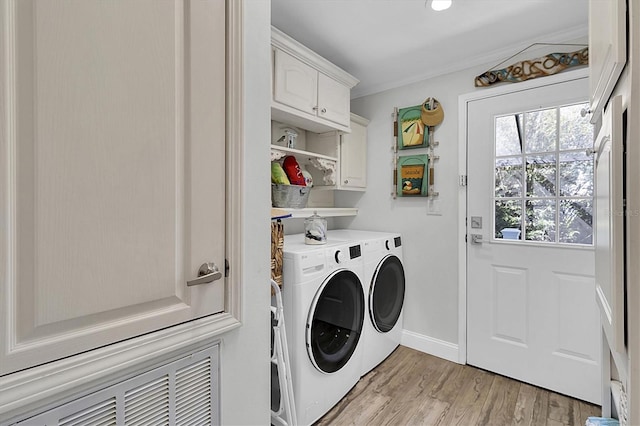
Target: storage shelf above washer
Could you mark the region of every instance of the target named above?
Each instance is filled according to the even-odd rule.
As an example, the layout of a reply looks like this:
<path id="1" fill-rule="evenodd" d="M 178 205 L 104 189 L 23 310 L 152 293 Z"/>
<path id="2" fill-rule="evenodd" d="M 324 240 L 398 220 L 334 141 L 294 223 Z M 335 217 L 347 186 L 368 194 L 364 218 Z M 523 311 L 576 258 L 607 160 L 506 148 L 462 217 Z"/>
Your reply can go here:
<path id="1" fill-rule="evenodd" d="M 319 159 L 333 162 L 337 162 L 339 160 L 337 158 L 312 152 L 290 148 L 284 147 L 277 145 L 271 144 L 271 161 L 279 160 L 280 159 L 287 155 L 292 155 L 301 157 L 301 159 L 307 159 L 307 161 L 312 158 L 316 158 Z"/>
<path id="2" fill-rule="evenodd" d="M 307 151 L 284 147 L 271 144 L 271 162 L 276 161 L 288 155 L 293 155 L 301 166 L 308 164 L 323 172 L 322 185 L 336 185 L 336 179 L 338 163 L 338 158 Z"/>
<path id="3" fill-rule="evenodd" d="M 358 212 L 357 208 L 324 207 L 307 207 L 309 208 L 297 209 L 291 209 L 283 208 L 279 209 L 291 213 L 291 218 L 306 218 L 312 215 L 316 212 L 319 216 L 326 217 L 356 216 Z"/>

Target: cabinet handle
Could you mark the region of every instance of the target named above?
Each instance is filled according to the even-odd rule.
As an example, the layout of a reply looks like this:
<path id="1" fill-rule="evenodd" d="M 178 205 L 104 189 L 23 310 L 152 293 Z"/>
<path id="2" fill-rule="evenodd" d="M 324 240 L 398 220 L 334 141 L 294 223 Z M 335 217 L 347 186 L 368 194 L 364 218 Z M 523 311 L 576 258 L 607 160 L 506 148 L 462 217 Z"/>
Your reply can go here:
<path id="1" fill-rule="evenodd" d="M 327 112 L 326 108 L 322 108 L 321 111 L 321 113 L 326 113 Z"/>
<path id="2" fill-rule="evenodd" d="M 314 111 L 318 111 L 319 107 L 317 106 L 315 106 L 311 109 Z"/>
<path id="3" fill-rule="evenodd" d="M 348 180 L 344 180 L 344 184 L 348 184 L 349 181 Z"/>
<path id="4" fill-rule="evenodd" d="M 199 269 L 198 274 L 198 278 L 191 280 L 187 281 L 187 286 L 192 286 L 204 284 L 212 282 L 221 278 L 222 274 L 214 263 L 209 262 L 207 263 L 203 263 Z"/>

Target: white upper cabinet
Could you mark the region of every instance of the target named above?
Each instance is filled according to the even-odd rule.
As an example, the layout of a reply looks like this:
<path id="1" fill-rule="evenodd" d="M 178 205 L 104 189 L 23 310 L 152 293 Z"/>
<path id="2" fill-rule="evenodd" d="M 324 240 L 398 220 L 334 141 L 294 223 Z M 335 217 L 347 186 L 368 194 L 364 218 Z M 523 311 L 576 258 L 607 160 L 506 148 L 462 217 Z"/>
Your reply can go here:
<path id="1" fill-rule="evenodd" d="M 367 174 L 367 130 L 368 120 L 354 114 L 350 114 L 350 121 L 351 133 L 346 133 L 335 131 L 319 134 L 307 133 L 307 150 L 324 155 L 337 158 L 337 176 L 328 183 L 325 170 L 323 178 L 316 181 L 314 175 L 314 187 L 318 188 L 362 191 L 366 190 Z"/>
<path id="2" fill-rule="evenodd" d="M 317 133 L 321 133 L 333 130 L 350 132 L 350 90 L 358 83 L 357 79 L 272 26 L 273 66 L 273 87 L 272 120 L 288 124 Z"/>
<path id="3" fill-rule="evenodd" d="M 0 376 L 223 311 L 225 307 L 225 2 L 129 0 L 40 1 L 22 0 L 3 2 L 0 12 L 3 36 L 0 45 L 0 66 L 7 71 L 0 83 L 0 170 L 0 217 L 4 218 L 0 231 L 0 270 L 4 271 L 0 291 Z M 213 261 L 221 271 L 210 276 L 211 282 L 190 286 L 186 283 L 197 278 L 201 264 Z"/>
<path id="4" fill-rule="evenodd" d="M 341 135 L 340 146 L 340 180 L 338 188 L 341 189 L 365 190 L 367 185 L 367 126 L 369 121 L 352 113 L 351 115 L 351 133 Z"/>
<path id="5" fill-rule="evenodd" d="M 589 55 L 590 85 L 590 107 L 592 114 L 592 124 L 598 121 L 625 65 L 627 45 L 626 38 L 627 31 L 626 24 L 626 0 L 589 0 Z"/>

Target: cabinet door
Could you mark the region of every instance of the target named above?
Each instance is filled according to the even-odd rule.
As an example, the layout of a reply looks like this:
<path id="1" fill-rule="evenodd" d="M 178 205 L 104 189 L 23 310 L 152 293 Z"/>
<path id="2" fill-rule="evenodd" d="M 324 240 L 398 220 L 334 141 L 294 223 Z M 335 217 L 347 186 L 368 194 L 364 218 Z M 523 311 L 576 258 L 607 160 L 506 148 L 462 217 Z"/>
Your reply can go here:
<path id="1" fill-rule="evenodd" d="M 607 101 L 614 88 L 626 62 L 626 0 L 589 0 L 589 38 L 590 106 L 592 113 L 592 123 L 597 122 Z"/>
<path id="2" fill-rule="evenodd" d="M 274 101 L 281 103 L 309 114 L 316 115 L 316 111 L 318 104 L 317 90 L 318 78 L 318 71 L 290 55 L 278 49 L 275 49 L 274 66 L 274 78 L 273 97 Z"/>
<path id="3" fill-rule="evenodd" d="M 5 374 L 225 310 L 224 278 L 202 285 L 188 287 L 185 282 L 196 277 L 201 263 L 214 261 L 224 272 L 225 254 L 225 1 L 125 0 L 96 0 L 70 1 L 22 0 L 1 2 L 0 20 L 3 24 L 0 66 L 7 71 L 0 86 L 0 136 L 0 216 L 5 219 L 0 229 L 0 267 L 4 272 L 0 295 L 0 374 Z"/>
<path id="4" fill-rule="evenodd" d="M 625 215 L 623 199 L 623 148 L 622 99 L 619 94 L 612 99 L 604 116 L 601 129 L 595 141 L 596 161 L 595 165 L 597 220 L 595 229 L 596 259 L 595 271 L 596 279 L 596 299 L 601 311 L 601 322 L 611 350 L 624 354 L 624 236 L 624 221 Z"/>
<path id="5" fill-rule="evenodd" d="M 351 133 L 342 135 L 340 149 L 340 186 L 345 189 L 364 189 L 366 185 L 367 147 L 367 129 L 365 125 L 352 121 L 351 124 Z"/>
<path id="6" fill-rule="evenodd" d="M 318 83 L 318 116 L 322 118 L 348 127 L 350 118 L 350 89 L 341 83 L 319 72 Z"/>

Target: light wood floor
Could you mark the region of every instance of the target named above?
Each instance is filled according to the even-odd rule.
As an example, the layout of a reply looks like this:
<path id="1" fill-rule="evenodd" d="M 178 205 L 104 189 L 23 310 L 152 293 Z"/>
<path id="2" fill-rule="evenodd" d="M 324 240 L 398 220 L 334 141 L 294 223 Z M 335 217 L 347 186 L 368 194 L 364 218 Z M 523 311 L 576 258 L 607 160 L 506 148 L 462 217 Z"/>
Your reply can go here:
<path id="1" fill-rule="evenodd" d="M 587 417 L 600 415 L 600 407 L 577 400 L 470 366 L 453 363 L 406 347 L 400 346 L 380 365 L 361 379 L 353 389 L 333 409 L 317 422 L 316 426 L 369 425 L 453 425 L 468 426 L 475 425 L 486 426 L 509 425 L 584 425 Z"/>

